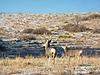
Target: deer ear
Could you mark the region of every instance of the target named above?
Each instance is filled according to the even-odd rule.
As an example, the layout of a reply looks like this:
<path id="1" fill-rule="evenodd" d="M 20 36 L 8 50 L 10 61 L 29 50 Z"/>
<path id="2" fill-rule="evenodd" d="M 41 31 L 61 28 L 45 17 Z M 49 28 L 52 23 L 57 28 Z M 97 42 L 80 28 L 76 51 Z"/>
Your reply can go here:
<path id="1" fill-rule="evenodd" d="M 50 35 L 47 37 L 50 39 L 52 39 L 52 36 Z"/>
<path id="2" fill-rule="evenodd" d="M 50 40 L 52 38 L 50 34 Z"/>
<path id="3" fill-rule="evenodd" d="M 46 43 L 47 39 L 44 35 L 44 40 Z"/>
<path id="4" fill-rule="evenodd" d="M 65 43 L 65 46 L 67 46 L 67 43 Z"/>
<path id="5" fill-rule="evenodd" d="M 44 47 L 45 47 L 45 44 L 41 45 Z"/>

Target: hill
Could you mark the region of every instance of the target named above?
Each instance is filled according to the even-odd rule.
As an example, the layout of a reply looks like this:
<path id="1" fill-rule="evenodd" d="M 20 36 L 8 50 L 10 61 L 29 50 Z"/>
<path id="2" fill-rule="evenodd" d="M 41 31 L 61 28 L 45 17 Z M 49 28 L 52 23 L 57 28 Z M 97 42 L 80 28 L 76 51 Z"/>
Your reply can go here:
<path id="1" fill-rule="evenodd" d="M 55 31 L 62 30 L 62 27 L 68 24 L 76 24 L 74 23 L 78 21 L 80 25 L 83 25 L 91 29 L 98 28 L 100 28 L 100 12 L 90 12 L 86 13 L 53 13 L 41 14 L 25 13 L 0 13 L 0 33 L 2 37 L 3 33 L 6 35 L 7 34 L 13 34 L 14 37 L 14 34 L 18 34 L 24 30 L 24 29 L 28 29 L 30 28 L 35 29 L 40 27 L 44 27 L 51 31 Z M 78 19 L 74 16 L 78 16 L 79 17 L 79 21 Z"/>

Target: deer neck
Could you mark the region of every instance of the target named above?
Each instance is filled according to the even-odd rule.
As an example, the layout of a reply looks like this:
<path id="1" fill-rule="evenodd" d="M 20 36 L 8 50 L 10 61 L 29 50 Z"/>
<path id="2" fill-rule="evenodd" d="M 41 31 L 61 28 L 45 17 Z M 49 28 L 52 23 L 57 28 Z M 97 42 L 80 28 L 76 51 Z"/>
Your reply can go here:
<path id="1" fill-rule="evenodd" d="M 46 42 L 43 46 L 45 47 L 45 51 L 46 49 L 47 51 L 48 45 Z"/>

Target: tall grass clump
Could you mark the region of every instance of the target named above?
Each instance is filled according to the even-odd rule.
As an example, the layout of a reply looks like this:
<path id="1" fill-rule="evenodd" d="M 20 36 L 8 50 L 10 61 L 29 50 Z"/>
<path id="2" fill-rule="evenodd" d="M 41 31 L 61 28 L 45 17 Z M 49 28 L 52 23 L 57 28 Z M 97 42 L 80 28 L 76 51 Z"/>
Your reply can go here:
<path id="1" fill-rule="evenodd" d="M 43 33 L 47 34 L 51 34 L 51 32 L 47 29 L 44 27 L 40 27 L 42 28 L 30 29 L 32 28 L 26 29 L 25 28 L 22 32 L 22 33 L 31 34 L 29 33 L 34 34 L 45 34 Z"/>
<path id="2" fill-rule="evenodd" d="M 94 28 L 93 33 L 100 33 L 100 28 Z"/>
<path id="3" fill-rule="evenodd" d="M 89 28 L 88 28 L 83 25 L 76 25 L 72 24 L 68 24 L 64 26 L 63 25 L 63 29 L 66 31 L 73 32 L 83 32 L 89 30 Z"/>
<path id="4" fill-rule="evenodd" d="M 26 41 L 30 40 L 34 40 L 38 39 L 34 36 L 30 35 L 24 35 L 20 37 L 20 40 L 26 40 Z"/>
<path id="5" fill-rule="evenodd" d="M 21 32 L 24 33 L 32 33 L 33 31 L 33 29 L 29 28 L 27 29 L 25 29 Z"/>
<path id="6" fill-rule="evenodd" d="M 41 27 L 41 28 L 34 29 L 32 33 L 35 34 L 51 34 L 51 32 L 47 29 L 45 27 Z"/>
<path id="7" fill-rule="evenodd" d="M 100 19 L 100 14 L 91 14 L 91 15 L 84 17 L 81 18 L 82 21 L 85 21 L 95 19 Z"/>

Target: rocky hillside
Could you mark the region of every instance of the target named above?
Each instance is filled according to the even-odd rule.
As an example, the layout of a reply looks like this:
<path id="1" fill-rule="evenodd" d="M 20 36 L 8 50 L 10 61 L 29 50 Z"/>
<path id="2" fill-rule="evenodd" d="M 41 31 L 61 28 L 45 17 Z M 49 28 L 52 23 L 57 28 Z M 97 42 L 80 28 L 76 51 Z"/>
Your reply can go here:
<path id="1" fill-rule="evenodd" d="M 12 34 L 12 32 L 14 36 L 14 33 L 17 34 L 21 32 L 25 29 L 31 28 L 35 29 L 41 27 L 46 27 L 48 30 L 53 31 L 57 31 L 63 27 L 65 25 L 73 23 L 71 24 L 73 24 L 78 21 L 80 23 L 78 24 L 83 25 L 91 29 L 98 28 L 100 28 L 100 12 L 90 12 L 86 13 L 53 13 L 41 14 L 25 13 L 0 13 L 0 35 L 3 35 L 4 33 L 7 34 L 5 33 L 9 34 L 7 33 Z M 76 20 L 78 19 L 74 17 L 76 16 L 80 17 L 79 20 Z"/>

